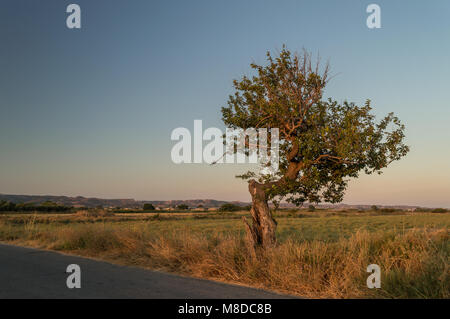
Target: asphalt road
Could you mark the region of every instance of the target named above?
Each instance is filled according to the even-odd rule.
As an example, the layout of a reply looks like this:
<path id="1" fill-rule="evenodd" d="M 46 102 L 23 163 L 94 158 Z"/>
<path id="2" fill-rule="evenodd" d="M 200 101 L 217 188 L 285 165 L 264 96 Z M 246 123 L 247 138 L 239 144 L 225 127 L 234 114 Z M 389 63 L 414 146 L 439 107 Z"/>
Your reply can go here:
<path id="1" fill-rule="evenodd" d="M 216 298 L 220 299 L 269 298 L 290 298 L 288 297 L 257 289 L 219 283 L 206 280 L 185 277 L 159 272 L 146 270 L 141 268 L 120 266 L 100 261 L 42 250 L 0 244 L 0 298 L 117 298 L 200 299 Z M 81 272 L 81 288 L 68 289 L 66 282 L 69 275 L 66 271 L 69 264 L 76 264 L 80 266 Z"/>

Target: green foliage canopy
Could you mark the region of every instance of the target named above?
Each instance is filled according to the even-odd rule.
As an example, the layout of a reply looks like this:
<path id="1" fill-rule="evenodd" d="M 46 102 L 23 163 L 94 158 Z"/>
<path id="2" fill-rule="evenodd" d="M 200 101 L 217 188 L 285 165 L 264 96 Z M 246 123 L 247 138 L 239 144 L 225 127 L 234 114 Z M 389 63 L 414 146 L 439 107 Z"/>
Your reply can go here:
<path id="1" fill-rule="evenodd" d="M 379 173 L 392 162 L 406 155 L 409 149 L 404 143 L 404 126 L 392 112 L 377 122 L 373 114 L 370 99 L 361 107 L 346 101 L 339 103 L 331 99 L 323 100 L 322 95 L 328 80 L 328 65 L 321 69 L 319 61 L 313 65 L 310 53 L 305 51 L 303 55 L 293 54 L 284 46 L 279 55 L 275 58 L 268 52 L 266 66 L 250 64 L 257 74 L 252 77 L 245 76 L 240 80 L 234 80 L 235 94 L 229 96 L 228 106 L 222 108 L 222 118 L 227 127 L 244 129 L 251 128 L 278 128 L 280 133 L 280 159 L 279 170 L 273 174 L 262 174 L 258 171 L 250 171 L 237 177 L 245 179 L 254 179 L 263 187 L 268 196 L 268 200 L 283 199 L 301 206 L 304 202 L 330 202 L 334 203 L 342 201 L 349 179 L 358 177 L 361 171 L 368 174 Z"/>
<path id="2" fill-rule="evenodd" d="M 151 211 L 155 210 L 155 207 L 150 203 L 145 203 L 143 206 L 143 210 L 146 211 Z"/>
<path id="3" fill-rule="evenodd" d="M 219 208 L 218 211 L 223 212 L 232 212 L 237 211 L 244 210 L 244 208 L 240 206 L 230 203 L 224 203 L 226 204 L 222 204 Z"/>

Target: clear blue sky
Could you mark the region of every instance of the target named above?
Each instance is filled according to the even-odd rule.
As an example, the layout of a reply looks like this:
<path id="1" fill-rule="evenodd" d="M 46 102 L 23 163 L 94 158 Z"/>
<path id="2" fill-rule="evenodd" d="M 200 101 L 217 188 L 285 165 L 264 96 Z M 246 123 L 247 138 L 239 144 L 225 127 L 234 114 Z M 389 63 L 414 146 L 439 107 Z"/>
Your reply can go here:
<path id="1" fill-rule="evenodd" d="M 371 98 L 377 116 L 393 111 L 405 122 L 411 152 L 405 159 L 388 168 L 382 176 L 365 176 L 351 183 L 345 203 L 403 204 L 450 207 L 449 131 L 450 107 L 450 0 L 422 1 L 311 1 L 203 1 L 1 0 L 0 7 L 0 193 L 78 195 L 116 198 L 163 199 L 211 198 L 233 200 L 249 200 L 246 184 L 232 176 L 246 169 L 238 165 L 211 166 L 198 164 L 176 165 L 170 161 L 171 140 L 169 135 L 174 128 L 183 126 L 192 129 L 194 119 L 202 119 L 205 127 L 222 127 L 220 111 L 232 89 L 232 80 L 250 72 L 249 62 L 264 63 L 266 50 L 279 50 L 284 43 L 293 51 L 306 48 L 330 60 L 334 76 L 325 94 L 340 101 L 346 99 L 359 103 Z M 82 12 L 82 30 L 69 30 L 66 26 L 66 6 L 71 3 L 80 4 Z M 366 27 L 366 6 L 375 2 L 381 6 L 382 29 L 371 30 Z"/>

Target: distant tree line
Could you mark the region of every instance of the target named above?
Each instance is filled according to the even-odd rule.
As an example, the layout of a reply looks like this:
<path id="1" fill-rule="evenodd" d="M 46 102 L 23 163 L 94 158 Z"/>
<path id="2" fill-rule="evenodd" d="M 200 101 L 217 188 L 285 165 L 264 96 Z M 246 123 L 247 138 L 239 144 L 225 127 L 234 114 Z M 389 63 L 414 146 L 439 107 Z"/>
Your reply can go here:
<path id="1" fill-rule="evenodd" d="M 230 212 L 246 210 L 249 211 L 251 207 L 252 206 L 244 206 L 244 207 L 230 203 L 226 203 L 222 205 L 221 205 L 218 211 L 223 212 Z"/>
<path id="2" fill-rule="evenodd" d="M 154 211 L 155 209 L 155 208 L 151 203 L 147 203 L 143 205 L 143 210 L 146 211 Z"/>
<path id="3" fill-rule="evenodd" d="M 1 200 L 0 203 L 0 212 L 4 212 L 8 211 L 15 212 L 28 212 L 32 211 L 45 212 L 66 212 L 72 210 L 72 207 L 62 205 L 49 201 L 45 202 L 41 204 L 27 203 L 15 203 L 7 201 Z"/>
<path id="4" fill-rule="evenodd" d="M 445 213 L 449 212 L 449 210 L 444 208 L 423 208 L 419 207 L 414 210 L 417 212 L 424 212 L 441 213 Z"/>
<path id="5" fill-rule="evenodd" d="M 414 212 L 424 212 L 441 213 L 445 213 L 449 212 L 449 210 L 444 208 L 426 208 L 418 207 L 414 209 Z M 399 212 L 403 211 L 403 209 L 389 208 L 379 208 L 378 206 L 374 205 L 370 207 L 372 211 L 377 211 L 386 213 L 395 212 Z"/>

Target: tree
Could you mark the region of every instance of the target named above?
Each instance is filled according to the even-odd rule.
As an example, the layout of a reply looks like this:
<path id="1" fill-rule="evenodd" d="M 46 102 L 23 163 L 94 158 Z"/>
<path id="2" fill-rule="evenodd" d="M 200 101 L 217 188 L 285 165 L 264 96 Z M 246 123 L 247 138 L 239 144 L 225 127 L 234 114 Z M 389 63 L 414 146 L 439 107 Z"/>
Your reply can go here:
<path id="1" fill-rule="evenodd" d="M 244 209 L 240 206 L 230 203 L 224 203 L 226 204 L 222 204 L 219 208 L 218 211 L 223 212 L 233 212 L 242 210 Z"/>
<path id="2" fill-rule="evenodd" d="M 155 208 L 151 203 L 147 203 L 143 205 L 143 210 L 146 211 L 151 211 L 155 210 Z"/>
<path id="3" fill-rule="evenodd" d="M 189 208 L 189 206 L 185 204 L 181 204 L 176 207 L 176 208 L 180 210 L 188 210 Z"/>
<path id="4" fill-rule="evenodd" d="M 46 207 L 53 207 L 58 206 L 58 204 L 54 202 L 50 201 L 46 201 L 42 203 L 41 202 L 41 206 Z"/>
<path id="5" fill-rule="evenodd" d="M 321 68 L 319 58 L 314 64 L 310 53 L 292 54 L 285 46 L 275 59 L 268 51 L 266 67 L 252 63 L 251 68 L 257 72 L 252 78 L 246 76 L 233 82 L 236 93 L 229 96 L 228 106 L 222 108 L 222 119 L 227 126 L 234 129 L 267 128 L 269 132 L 267 139 L 270 140 L 270 129 L 279 128 L 279 169 L 271 174 L 261 171 L 250 171 L 238 177 L 248 180 L 249 189 L 252 199 L 252 224 L 244 218 L 249 243 L 256 247 L 270 247 L 276 243 L 275 233 L 277 224 L 270 211 L 268 201 L 284 199 L 297 205 L 301 205 L 306 201 L 312 203 L 325 202 L 336 203 L 342 201 L 349 178 L 356 178 L 362 170 L 368 174 L 379 173 L 392 162 L 406 155 L 410 148 L 402 143 L 404 139 L 404 126 L 392 112 L 377 123 L 371 111 L 370 99 L 361 107 L 349 102 L 339 103 L 331 99 L 323 100 L 323 92 L 328 80 L 328 64 Z M 248 140 L 244 143 L 249 146 Z"/>

